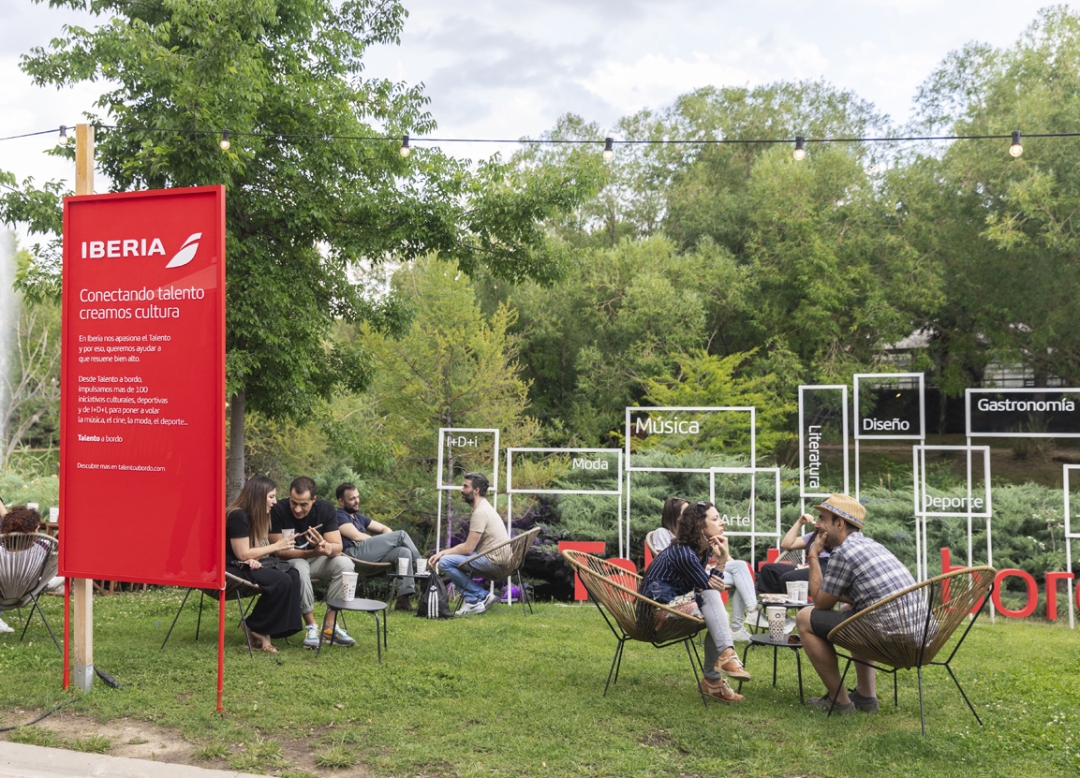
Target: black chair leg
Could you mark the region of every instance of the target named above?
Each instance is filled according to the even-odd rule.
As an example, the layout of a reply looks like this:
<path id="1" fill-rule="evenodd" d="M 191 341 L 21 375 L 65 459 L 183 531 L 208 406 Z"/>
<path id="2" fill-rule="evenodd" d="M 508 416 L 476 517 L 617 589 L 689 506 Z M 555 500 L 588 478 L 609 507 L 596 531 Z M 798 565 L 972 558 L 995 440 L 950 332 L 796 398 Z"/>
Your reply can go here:
<path id="1" fill-rule="evenodd" d="M 922 734 L 925 738 L 925 720 L 924 705 L 922 681 L 921 666 L 916 666 L 917 671 L 919 691 L 920 717 Z"/>
<path id="2" fill-rule="evenodd" d="M 953 680 L 961 694 L 965 702 L 977 720 L 980 726 L 984 726 L 980 718 L 952 670 L 947 661 L 944 665 L 950 676 Z"/>
<path id="3" fill-rule="evenodd" d="M 700 664 L 700 657 L 695 663 L 695 657 L 697 650 L 692 638 L 689 638 L 684 642 L 690 661 L 695 680 L 695 685 L 698 690 L 706 710 L 708 707 L 708 699 L 702 689 L 702 685 L 698 675 L 698 664 Z M 703 674 L 703 666 L 702 668 L 702 676 Z"/>
<path id="4" fill-rule="evenodd" d="M 249 653 L 249 658 L 253 659 L 253 653 L 250 636 L 245 620 L 246 616 L 246 612 L 242 602 L 239 590 L 236 590 L 236 599 L 240 616 L 240 622 L 244 625 L 243 629 L 245 636 Z"/>
<path id="5" fill-rule="evenodd" d="M 618 673 L 617 668 L 621 663 L 621 656 L 625 642 L 625 640 L 620 638 L 612 662 L 604 692 L 605 697 L 609 687 L 612 683 L 613 674 L 616 685 L 618 678 Z"/>
<path id="6" fill-rule="evenodd" d="M 189 588 L 185 594 L 181 604 L 167 633 L 163 642 L 160 650 L 163 650 L 179 618 L 193 589 Z"/>
<path id="7" fill-rule="evenodd" d="M 25 634 L 31 619 L 35 611 L 39 613 L 56 647 L 62 652 L 60 645 L 55 636 L 35 595 L 31 594 L 31 597 L 34 604 L 28 617 L 21 636 L 20 637 L 20 642 Z"/>

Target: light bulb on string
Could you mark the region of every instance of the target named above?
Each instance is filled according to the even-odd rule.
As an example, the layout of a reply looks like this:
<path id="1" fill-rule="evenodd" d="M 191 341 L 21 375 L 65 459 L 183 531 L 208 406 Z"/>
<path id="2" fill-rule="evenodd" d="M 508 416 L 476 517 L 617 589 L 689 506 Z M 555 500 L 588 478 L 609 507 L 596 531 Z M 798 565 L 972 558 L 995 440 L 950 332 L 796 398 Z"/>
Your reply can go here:
<path id="1" fill-rule="evenodd" d="M 61 145 L 67 145 L 69 138 L 67 134 L 67 128 L 64 124 L 59 127 L 59 134 L 58 143 Z"/>
<path id="2" fill-rule="evenodd" d="M 1009 150 L 1010 155 L 1015 158 L 1020 157 L 1023 153 L 1023 147 L 1021 143 L 1021 135 L 1020 131 L 1013 131 L 1011 134 L 1011 144 Z"/>
<path id="3" fill-rule="evenodd" d="M 797 161 L 801 161 L 806 158 L 805 141 L 803 136 L 797 136 L 795 140 L 795 147 L 793 153 L 793 158 Z"/>
<path id="4" fill-rule="evenodd" d="M 401 148 L 400 146 L 399 152 L 402 157 L 407 157 L 411 154 L 410 139 L 409 135 L 404 135 L 402 138 Z"/>
<path id="5" fill-rule="evenodd" d="M 609 161 L 613 159 L 614 155 L 613 146 L 613 140 L 610 136 L 605 139 L 605 147 L 602 156 L 605 161 Z"/>
<path id="6" fill-rule="evenodd" d="M 229 130 L 226 129 L 222 131 L 221 141 L 220 139 L 219 145 L 222 151 L 227 151 L 231 148 L 231 143 L 229 135 Z"/>

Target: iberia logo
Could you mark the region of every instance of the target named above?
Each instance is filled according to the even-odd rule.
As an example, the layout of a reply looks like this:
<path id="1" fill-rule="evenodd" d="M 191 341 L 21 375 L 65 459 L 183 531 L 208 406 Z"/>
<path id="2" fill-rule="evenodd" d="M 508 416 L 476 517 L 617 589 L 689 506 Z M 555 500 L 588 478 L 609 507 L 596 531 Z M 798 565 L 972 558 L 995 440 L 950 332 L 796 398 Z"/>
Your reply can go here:
<path id="1" fill-rule="evenodd" d="M 166 252 L 161 239 L 156 237 L 148 241 L 146 238 L 138 239 L 123 239 L 96 241 L 82 241 L 82 259 L 93 259 L 116 258 L 165 256 Z M 198 232 L 190 235 L 183 243 L 178 251 L 167 264 L 165 268 L 178 268 L 189 264 L 197 254 L 202 233 Z"/>
<path id="2" fill-rule="evenodd" d="M 202 236 L 202 232 L 197 232 L 188 237 L 184 242 L 179 250 L 169 262 L 165 268 L 174 268 L 184 266 L 193 260 L 199 248 L 199 241 Z"/>

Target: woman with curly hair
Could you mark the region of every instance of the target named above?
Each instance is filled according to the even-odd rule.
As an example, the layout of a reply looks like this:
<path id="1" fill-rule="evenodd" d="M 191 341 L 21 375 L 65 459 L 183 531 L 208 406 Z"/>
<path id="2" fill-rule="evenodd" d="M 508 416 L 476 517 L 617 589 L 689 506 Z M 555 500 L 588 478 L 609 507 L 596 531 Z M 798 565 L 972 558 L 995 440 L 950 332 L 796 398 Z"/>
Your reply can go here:
<path id="1" fill-rule="evenodd" d="M 230 572 L 260 586 L 263 592 L 255 606 L 240 625 L 247 633 L 252 648 L 271 653 L 278 653 L 270 639 L 295 634 L 303 628 L 300 610 L 300 586 L 298 572 L 283 561 L 273 556 L 277 551 L 293 547 L 296 543 L 292 537 L 282 537 L 277 543 L 269 544 L 268 537 L 270 525 L 269 513 L 276 500 L 276 485 L 269 477 L 259 475 L 247 480 L 239 494 L 226 509 L 226 561 Z"/>
<path id="2" fill-rule="evenodd" d="M 10 541 L 6 537 L 12 533 L 28 535 L 36 534 L 40 528 L 41 518 L 37 510 L 29 508 L 24 505 L 18 505 L 5 512 L 0 520 L 0 555 L 17 554 L 25 554 L 18 563 L 21 568 L 37 570 L 46 560 L 49 554 L 49 545 L 41 539 Z M 12 628 L 0 619 L 0 633 L 13 632 Z M 55 569 L 49 573 L 50 578 Z"/>
<path id="3" fill-rule="evenodd" d="M 730 558 L 727 538 L 723 536 L 723 524 L 715 507 L 710 502 L 699 502 L 688 507 L 682 515 L 674 542 L 656 557 L 646 572 L 640 588 L 643 595 L 659 603 L 666 604 L 691 592 L 709 631 L 706 642 L 704 676 L 700 685 L 701 694 L 726 702 L 739 702 L 744 697 L 731 689 L 724 676 L 745 680 L 751 680 L 734 650 L 731 628 L 721 597 L 721 592 L 725 587 L 723 575 L 724 565 Z M 709 573 L 704 566 L 711 555 L 717 558 L 718 566 Z"/>

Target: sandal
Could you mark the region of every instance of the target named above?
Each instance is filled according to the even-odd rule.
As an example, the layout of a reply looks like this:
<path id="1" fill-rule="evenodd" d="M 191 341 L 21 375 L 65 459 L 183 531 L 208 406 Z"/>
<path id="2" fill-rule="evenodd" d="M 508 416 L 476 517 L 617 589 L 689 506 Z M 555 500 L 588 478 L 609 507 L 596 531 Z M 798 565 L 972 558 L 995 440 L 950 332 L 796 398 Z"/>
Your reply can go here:
<path id="1" fill-rule="evenodd" d="M 730 686 L 725 678 L 721 677 L 714 682 L 709 679 L 703 678 L 699 683 L 699 690 L 704 696 L 724 702 L 732 703 L 742 701 L 744 696 L 734 691 Z"/>

